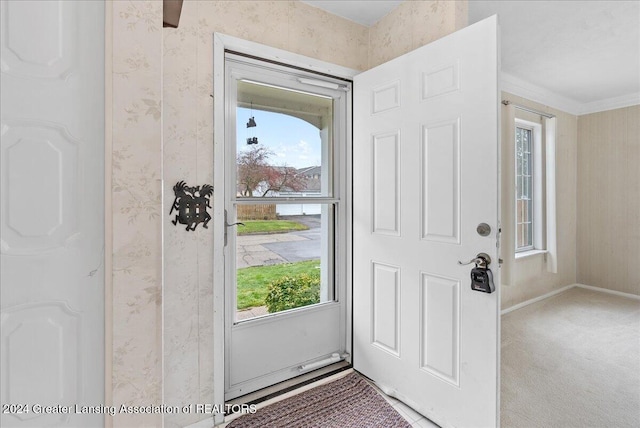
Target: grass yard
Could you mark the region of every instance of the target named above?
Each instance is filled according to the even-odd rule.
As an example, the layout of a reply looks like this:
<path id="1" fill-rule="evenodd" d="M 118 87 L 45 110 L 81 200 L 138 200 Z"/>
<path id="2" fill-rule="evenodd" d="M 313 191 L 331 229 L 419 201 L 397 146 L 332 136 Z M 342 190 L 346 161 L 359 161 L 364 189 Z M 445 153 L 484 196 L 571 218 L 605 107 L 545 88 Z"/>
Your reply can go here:
<path id="1" fill-rule="evenodd" d="M 237 308 L 238 310 L 265 305 L 264 300 L 267 294 L 267 287 L 269 283 L 284 276 L 291 276 L 306 273 L 310 275 L 320 275 L 320 260 L 310 260 L 301 262 L 280 264 L 267 266 L 257 266 L 239 269 L 237 272 Z"/>
<path id="2" fill-rule="evenodd" d="M 305 225 L 294 221 L 280 220 L 243 220 L 244 226 L 240 225 L 238 227 L 238 235 L 256 234 L 263 233 L 284 233 L 294 231 L 306 230 L 309 228 Z"/>

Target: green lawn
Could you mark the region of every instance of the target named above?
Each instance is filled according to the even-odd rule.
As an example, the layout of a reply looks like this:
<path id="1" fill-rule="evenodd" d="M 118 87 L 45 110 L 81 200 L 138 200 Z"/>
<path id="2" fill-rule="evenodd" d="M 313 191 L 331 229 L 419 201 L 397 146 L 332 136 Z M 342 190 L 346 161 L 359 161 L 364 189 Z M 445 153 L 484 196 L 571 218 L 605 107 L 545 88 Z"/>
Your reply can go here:
<path id="1" fill-rule="evenodd" d="M 263 306 L 267 291 L 267 287 L 270 282 L 284 276 L 291 276 L 306 273 L 310 275 L 319 275 L 320 271 L 320 260 L 311 260 L 295 263 L 288 263 L 266 266 L 258 266 L 238 269 L 237 274 L 237 309 L 239 310 L 259 306 Z"/>
<path id="2" fill-rule="evenodd" d="M 240 225 L 238 227 L 238 234 L 240 235 L 264 233 L 283 233 L 291 231 L 304 230 L 309 228 L 305 225 L 294 221 L 278 220 L 243 220 L 244 226 Z"/>

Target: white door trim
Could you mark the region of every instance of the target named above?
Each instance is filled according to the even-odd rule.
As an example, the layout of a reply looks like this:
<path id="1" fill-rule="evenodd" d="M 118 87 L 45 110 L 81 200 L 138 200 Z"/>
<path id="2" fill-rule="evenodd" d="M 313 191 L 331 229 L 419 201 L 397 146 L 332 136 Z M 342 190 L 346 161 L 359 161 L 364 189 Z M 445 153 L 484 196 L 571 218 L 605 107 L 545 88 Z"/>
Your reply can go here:
<path id="1" fill-rule="evenodd" d="M 225 306 L 224 285 L 225 281 L 224 262 L 224 196 L 223 185 L 226 176 L 225 159 L 225 83 L 224 60 L 225 49 L 292 66 L 351 80 L 359 71 L 323 61 L 215 32 L 213 36 L 214 140 L 214 178 L 213 215 L 214 251 L 213 293 L 214 301 L 213 332 L 213 356 L 214 360 L 213 403 L 224 405 L 225 369 Z M 347 295 L 347 344 L 350 348 L 351 338 L 351 290 L 348 286 Z M 224 423 L 224 415 L 218 413 L 213 416 L 215 425 Z M 347 135 L 351 135 L 351 124 L 348 122 Z M 351 245 L 349 241 L 347 251 L 351 252 Z M 351 158 L 345 160 L 351 166 Z M 349 266 L 348 278 L 351 274 Z"/>

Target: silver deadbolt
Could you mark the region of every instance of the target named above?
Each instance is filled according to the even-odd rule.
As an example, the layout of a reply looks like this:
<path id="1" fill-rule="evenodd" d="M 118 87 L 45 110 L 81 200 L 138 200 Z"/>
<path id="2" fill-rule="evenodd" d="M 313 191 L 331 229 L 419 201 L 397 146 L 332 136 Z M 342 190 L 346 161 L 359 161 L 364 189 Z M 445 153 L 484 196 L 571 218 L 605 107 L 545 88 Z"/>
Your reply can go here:
<path id="1" fill-rule="evenodd" d="M 489 236 L 489 235 L 491 232 L 491 228 L 488 224 L 484 223 L 480 223 L 477 227 L 477 232 L 479 235 L 484 237 Z"/>

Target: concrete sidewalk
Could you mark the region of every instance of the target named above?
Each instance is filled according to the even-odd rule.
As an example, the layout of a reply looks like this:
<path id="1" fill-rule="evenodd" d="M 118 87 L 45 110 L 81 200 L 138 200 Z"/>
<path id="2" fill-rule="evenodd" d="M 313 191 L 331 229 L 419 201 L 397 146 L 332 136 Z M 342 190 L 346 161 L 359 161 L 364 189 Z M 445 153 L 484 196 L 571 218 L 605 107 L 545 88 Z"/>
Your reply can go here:
<path id="1" fill-rule="evenodd" d="M 236 248 L 237 258 L 236 265 L 237 269 L 254 266 L 262 266 L 289 262 L 288 260 L 277 253 L 265 247 L 265 244 L 293 242 L 298 241 L 306 241 L 307 238 L 290 233 L 283 233 L 281 234 L 247 235 L 241 235 L 237 237 Z"/>
<path id="2" fill-rule="evenodd" d="M 316 259 L 320 259 L 320 221 L 319 216 L 292 216 L 287 219 L 307 225 L 309 230 L 272 234 L 239 235 L 236 240 L 237 254 L 236 265 L 237 269 L 254 266 L 262 266 Z"/>
<path id="3" fill-rule="evenodd" d="M 252 318 L 268 314 L 267 306 L 260 306 L 258 307 L 254 307 L 238 311 L 237 310 L 236 316 L 238 321 Z"/>

